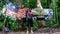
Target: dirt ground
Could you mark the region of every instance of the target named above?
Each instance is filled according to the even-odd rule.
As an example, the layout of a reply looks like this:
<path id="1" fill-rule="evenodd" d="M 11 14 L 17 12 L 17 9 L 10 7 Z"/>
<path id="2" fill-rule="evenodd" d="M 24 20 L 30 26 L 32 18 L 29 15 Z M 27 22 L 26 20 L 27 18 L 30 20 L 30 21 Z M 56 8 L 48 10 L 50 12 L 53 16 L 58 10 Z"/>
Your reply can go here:
<path id="1" fill-rule="evenodd" d="M 32 34 L 60 34 L 60 28 L 51 28 L 47 27 L 45 28 L 41 28 L 33 32 L 35 33 Z M 20 31 L 14 32 L 12 31 L 7 34 L 26 34 L 26 31 Z M 3 34 L 3 32 L 0 32 L 0 34 Z M 30 32 L 29 34 L 31 34 Z"/>

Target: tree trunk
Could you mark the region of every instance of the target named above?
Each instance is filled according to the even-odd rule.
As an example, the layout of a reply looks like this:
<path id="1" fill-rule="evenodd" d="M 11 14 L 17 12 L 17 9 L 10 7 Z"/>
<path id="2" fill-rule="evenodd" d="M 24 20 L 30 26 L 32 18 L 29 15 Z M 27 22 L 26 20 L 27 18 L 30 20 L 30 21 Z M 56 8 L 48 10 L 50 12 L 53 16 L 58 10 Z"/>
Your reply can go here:
<path id="1" fill-rule="evenodd" d="M 43 8 L 41 4 L 40 0 L 37 0 L 37 7 L 41 9 L 43 9 Z"/>

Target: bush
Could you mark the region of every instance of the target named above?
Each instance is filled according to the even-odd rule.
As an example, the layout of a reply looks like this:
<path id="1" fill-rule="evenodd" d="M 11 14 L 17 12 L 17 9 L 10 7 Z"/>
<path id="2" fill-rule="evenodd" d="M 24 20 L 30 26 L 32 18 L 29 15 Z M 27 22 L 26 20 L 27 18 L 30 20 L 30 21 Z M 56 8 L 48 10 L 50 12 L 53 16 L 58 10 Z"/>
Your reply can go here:
<path id="1" fill-rule="evenodd" d="M 33 28 L 34 30 L 38 29 L 38 21 L 33 21 Z"/>
<path id="2" fill-rule="evenodd" d="M 3 30 L 4 26 L 4 25 L 5 24 L 0 22 L 0 30 Z"/>
<path id="3" fill-rule="evenodd" d="M 45 24 L 50 27 L 55 27 L 53 28 L 59 27 L 59 23 L 57 23 L 56 19 L 51 19 L 53 20 L 46 21 Z"/>
<path id="4" fill-rule="evenodd" d="M 11 18 L 7 17 L 7 21 L 6 19 L 7 23 L 7 27 L 8 25 L 9 29 L 13 30 L 17 30 L 18 29 L 18 25 L 15 18 Z"/>

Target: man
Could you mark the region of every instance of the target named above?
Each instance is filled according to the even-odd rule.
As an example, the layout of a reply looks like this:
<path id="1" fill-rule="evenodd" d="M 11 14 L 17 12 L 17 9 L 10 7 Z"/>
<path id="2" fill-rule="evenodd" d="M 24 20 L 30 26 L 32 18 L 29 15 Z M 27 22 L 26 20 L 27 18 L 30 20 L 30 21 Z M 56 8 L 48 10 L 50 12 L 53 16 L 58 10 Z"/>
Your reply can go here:
<path id="1" fill-rule="evenodd" d="M 33 29 L 32 26 L 33 28 L 33 23 L 32 14 L 31 9 L 28 9 L 26 15 L 27 27 L 27 34 L 28 34 L 29 30 L 29 27 L 31 29 L 31 33 L 33 33 Z"/>

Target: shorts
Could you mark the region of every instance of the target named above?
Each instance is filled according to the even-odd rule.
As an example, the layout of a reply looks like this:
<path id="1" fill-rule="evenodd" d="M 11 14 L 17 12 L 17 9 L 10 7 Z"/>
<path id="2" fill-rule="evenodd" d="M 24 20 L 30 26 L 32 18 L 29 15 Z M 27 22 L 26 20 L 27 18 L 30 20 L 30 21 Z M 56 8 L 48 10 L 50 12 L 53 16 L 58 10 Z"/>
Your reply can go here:
<path id="1" fill-rule="evenodd" d="M 32 19 L 28 19 L 27 22 L 27 27 L 33 27 L 33 20 Z"/>

